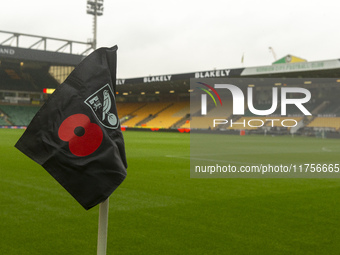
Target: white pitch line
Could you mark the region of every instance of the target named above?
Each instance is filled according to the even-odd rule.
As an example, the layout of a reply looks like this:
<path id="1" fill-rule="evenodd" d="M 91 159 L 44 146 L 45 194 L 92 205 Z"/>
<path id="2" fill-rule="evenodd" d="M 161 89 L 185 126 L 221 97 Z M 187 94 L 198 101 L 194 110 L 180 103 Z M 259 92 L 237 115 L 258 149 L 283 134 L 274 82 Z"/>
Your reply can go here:
<path id="1" fill-rule="evenodd" d="M 322 151 L 328 152 L 332 152 L 332 150 L 330 149 L 325 148 L 327 147 L 322 147 Z"/>

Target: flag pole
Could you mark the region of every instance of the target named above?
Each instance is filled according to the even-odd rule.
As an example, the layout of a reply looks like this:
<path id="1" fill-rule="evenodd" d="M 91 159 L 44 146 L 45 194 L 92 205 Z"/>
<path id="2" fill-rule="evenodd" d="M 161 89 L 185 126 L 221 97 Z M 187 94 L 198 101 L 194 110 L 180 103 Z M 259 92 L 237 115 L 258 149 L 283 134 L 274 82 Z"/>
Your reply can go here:
<path id="1" fill-rule="evenodd" d="M 99 212 L 98 231 L 97 251 L 97 255 L 106 255 L 107 244 L 107 240 L 108 220 L 109 202 L 109 198 L 108 197 L 105 201 L 99 204 Z"/>
<path id="2" fill-rule="evenodd" d="M 108 197 L 105 201 L 99 204 L 99 211 L 98 230 L 97 251 L 97 255 L 106 255 L 107 246 L 107 242 L 108 220 L 109 202 L 109 198 Z M 97 10 L 98 4 L 97 0 L 95 0 L 94 5 L 94 23 L 93 48 L 96 49 L 97 43 L 97 14 L 98 16 Z"/>

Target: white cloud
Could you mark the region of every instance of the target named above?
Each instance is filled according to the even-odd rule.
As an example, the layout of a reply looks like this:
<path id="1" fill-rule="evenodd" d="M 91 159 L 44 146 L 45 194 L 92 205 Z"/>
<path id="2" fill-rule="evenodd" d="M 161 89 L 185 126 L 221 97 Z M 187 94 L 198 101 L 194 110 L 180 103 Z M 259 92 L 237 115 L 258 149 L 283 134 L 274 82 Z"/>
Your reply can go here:
<path id="1" fill-rule="evenodd" d="M 339 1 L 329 0 L 320 1 L 294 0 L 279 1 L 265 0 L 254 1 L 250 0 L 232 1 L 212 0 L 208 1 L 196 0 L 183 0 L 163 1 L 149 0 L 145 1 L 135 0 L 104 0 L 104 15 L 98 18 L 98 46 L 107 46 L 118 45 L 118 76 L 124 78 L 157 74 L 179 73 L 217 68 L 230 68 L 242 66 L 241 57 L 244 52 L 244 66 L 268 65 L 274 60 L 267 47 L 273 47 L 278 57 L 290 54 L 305 58 L 309 61 L 340 58 L 338 25 L 340 21 L 340 16 L 337 12 L 340 6 Z M 37 0 L 26 1 L 22 0 L 12 0 L 2 4 L 3 13 L 0 17 L 2 30 L 48 36 L 80 41 L 85 41 L 92 37 L 92 16 L 86 14 L 86 0 L 61 0 L 52 2 Z"/>

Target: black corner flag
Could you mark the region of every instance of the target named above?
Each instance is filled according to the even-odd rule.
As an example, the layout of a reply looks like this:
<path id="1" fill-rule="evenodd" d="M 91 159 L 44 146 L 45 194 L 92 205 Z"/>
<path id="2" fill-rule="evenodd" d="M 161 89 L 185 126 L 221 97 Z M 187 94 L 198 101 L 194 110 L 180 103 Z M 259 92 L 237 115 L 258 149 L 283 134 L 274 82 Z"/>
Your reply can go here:
<path id="1" fill-rule="evenodd" d="M 41 165 L 81 204 L 86 210 L 106 200 L 112 193 L 125 179 L 127 164 L 126 160 L 124 142 L 117 113 L 115 98 L 116 88 L 116 78 L 117 46 L 110 48 L 100 48 L 89 55 L 78 65 L 68 77 L 55 91 L 34 117 L 24 133 L 15 146 L 19 150 Z"/>

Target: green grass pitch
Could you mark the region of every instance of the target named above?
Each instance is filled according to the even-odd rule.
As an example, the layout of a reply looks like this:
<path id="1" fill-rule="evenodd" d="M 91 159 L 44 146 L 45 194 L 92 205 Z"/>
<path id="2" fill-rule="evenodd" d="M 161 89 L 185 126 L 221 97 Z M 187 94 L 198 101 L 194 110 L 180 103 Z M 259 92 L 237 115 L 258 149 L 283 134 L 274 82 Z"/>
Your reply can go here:
<path id="1" fill-rule="evenodd" d="M 340 234 L 340 181 L 336 179 L 202 179 L 190 178 L 189 163 L 190 135 L 177 133 L 143 132 L 124 131 L 129 168 L 126 181 L 111 195 L 108 234 L 108 254 L 244 254 L 304 254 L 339 254 L 340 248 L 339 238 Z M 43 168 L 15 149 L 14 145 L 23 131 L 2 129 L 0 133 L 0 208 L 0 253 L 6 255 L 51 254 L 96 254 L 98 207 L 85 211 Z M 273 162 L 282 162 L 283 158 L 273 152 L 286 145 L 285 151 L 290 149 L 291 155 L 284 154 L 284 159 L 289 161 L 300 153 L 299 157 L 326 159 L 335 158 L 340 154 L 340 141 L 331 139 L 249 136 L 225 136 L 233 148 L 230 152 L 237 161 L 250 157 L 252 153 L 237 149 L 239 142 L 248 143 L 251 150 L 255 143 L 260 141 L 270 144 Z M 250 159 L 261 161 L 261 153 Z"/>

